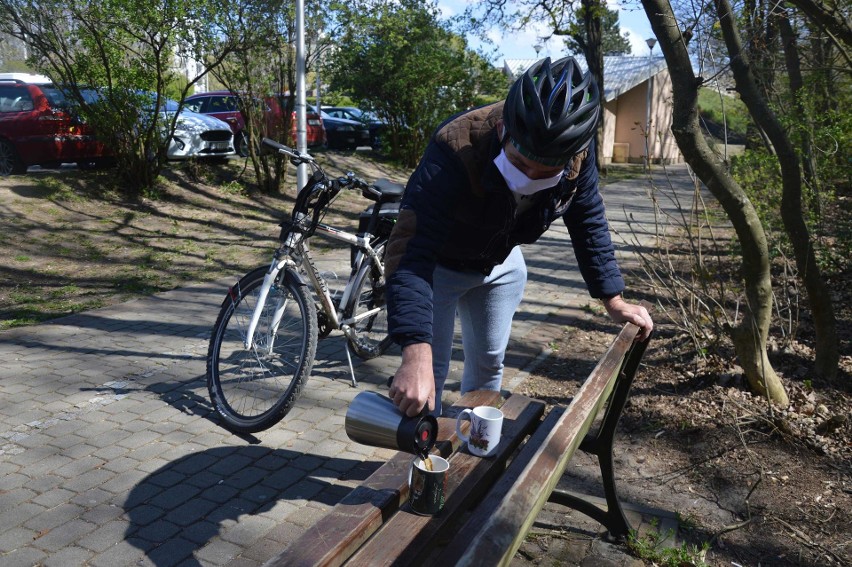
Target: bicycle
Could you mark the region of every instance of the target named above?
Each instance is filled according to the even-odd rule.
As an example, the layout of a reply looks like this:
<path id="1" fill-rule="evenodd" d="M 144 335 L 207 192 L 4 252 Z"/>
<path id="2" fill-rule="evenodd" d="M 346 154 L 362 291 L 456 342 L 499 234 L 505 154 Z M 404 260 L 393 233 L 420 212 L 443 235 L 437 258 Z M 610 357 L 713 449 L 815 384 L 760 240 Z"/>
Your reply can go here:
<path id="1" fill-rule="evenodd" d="M 333 180 L 311 156 L 265 138 L 261 145 L 287 156 L 294 165 L 306 164 L 312 169 L 309 179 L 297 196 L 290 218 L 282 221 L 278 247 L 270 265 L 256 268 L 244 276 L 229 290 L 212 331 L 207 358 L 207 384 L 211 402 L 229 430 L 240 433 L 253 433 L 267 429 L 282 419 L 294 405 L 307 381 L 315 358 L 317 341 L 336 329 L 343 330 L 353 386 L 357 386 L 349 348 L 363 360 L 382 355 L 391 343 L 387 328 L 384 289 L 385 284 L 383 259 L 389 235 L 397 216 L 404 186 L 382 179 L 369 184 L 350 173 Z M 316 234 L 350 245 L 351 273 L 342 293 L 333 297 L 326 281 L 311 258 L 308 242 Z M 375 203 L 359 215 L 359 234 L 353 234 L 325 224 L 321 221 L 340 192 L 345 189 L 356 190 Z M 308 276 L 306 283 L 299 268 Z"/>

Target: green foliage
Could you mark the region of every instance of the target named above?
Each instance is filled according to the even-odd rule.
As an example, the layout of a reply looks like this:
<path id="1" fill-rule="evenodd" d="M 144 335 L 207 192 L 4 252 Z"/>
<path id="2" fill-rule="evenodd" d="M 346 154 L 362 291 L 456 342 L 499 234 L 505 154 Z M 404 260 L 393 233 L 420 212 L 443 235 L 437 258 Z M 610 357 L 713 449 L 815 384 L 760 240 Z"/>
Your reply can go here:
<path id="1" fill-rule="evenodd" d="M 806 136 L 810 136 L 812 143 L 811 155 L 816 161 L 819 177 L 825 184 L 848 183 L 852 175 L 852 156 L 849 149 L 852 144 L 852 114 L 847 110 L 852 102 L 850 91 L 851 84 L 847 84 L 836 95 L 833 106 L 821 108 L 819 100 L 811 95 L 809 83 L 799 96 L 798 105 L 805 112 L 793 111 L 783 112 L 781 118 L 785 126 L 791 133 L 791 139 L 800 147 Z"/>
<path id="2" fill-rule="evenodd" d="M 780 207 L 783 189 L 777 158 L 762 149 L 756 150 L 746 150 L 743 154 L 732 157 L 731 173 L 739 185 L 744 189 L 762 222 L 767 235 L 775 235 L 775 239 L 783 234 L 783 225 L 780 214 Z"/>
<path id="3" fill-rule="evenodd" d="M 230 53 L 213 73 L 217 82 L 227 89 L 240 95 L 240 109 L 245 119 L 245 133 L 249 139 L 248 151 L 259 189 L 266 193 L 275 193 L 281 190 L 288 163 L 279 153 L 260 153 L 259 142 L 265 136 L 290 145 L 296 145 L 291 135 L 293 99 L 278 96 L 296 91 L 296 31 L 294 2 L 250 4 L 239 20 L 234 20 L 235 34 L 243 38 L 241 48 Z M 318 0 L 307 0 L 305 4 L 306 31 L 305 44 L 306 72 L 311 73 L 318 60 L 318 52 L 327 51 L 333 40 L 321 36 L 318 31 L 325 28 L 326 7 Z"/>
<path id="4" fill-rule="evenodd" d="M 570 54 L 584 54 L 588 43 L 583 20 L 588 9 L 592 15 L 600 18 L 602 38 L 601 53 L 606 55 L 619 54 L 631 54 L 632 50 L 627 35 L 621 33 L 618 17 L 618 11 L 609 9 L 603 0 L 594 0 L 572 3 L 561 0 L 516 0 L 512 3 L 501 0 L 489 0 L 477 2 L 467 2 L 468 6 L 463 16 L 456 18 L 459 28 L 469 33 L 474 33 L 486 44 L 492 43 L 488 35 L 493 26 L 512 32 L 526 28 L 532 22 L 542 24 L 543 28 L 549 31 L 548 35 L 564 38 L 565 47 Z"/>
<path id="5" fill-rule="evenodd" d="M 784 226 L 780 211 L 783 191 L 779 164 L 777 158 L 763 149 L 747 150 L 741 155 L 732 157 L 731 172 L 734 178 L 747 194 L 760 219 L 769 243 L 770 252 L 776 254 L 783 252 L 787 257 L 792 257 L 792 248 Z M 824 223 L 819 214 L 819 210 L 807 204 L 819 201 L 824 204 L 836 198 L 834 185 L 825 185 L 819 195 L 814 194 L 813 187 L 803 183 L 802 215 L 810 233 L 817 243 L 827 238 L 833 242 L 833 246 L 816 246 L 817 261 L 821 269 L 830 273 L 844 266 L 852 250 L 852 243 L 849 238 L 848 227 L 842 222 L 833 225 Z"/>
<path id="6" fill-rule="evenodd" d="M 453 114 L 476 105 L 485 95 L 505 96 L 508 81 L 485 60 L 468 49 L 464 38 L 453 33 L 438 19 L 438 11 L 434 3 L 424 3 L 417 0 L 356 0 L 345 5 L 341 3 L 334 5 L 340 11 L 341 33 L 335 37 L 336 50 L 329 56 L 328 75 L 333 89 L 350 94 L 360 107 L 373 109 L 389 126 L 390 156 L 410 166 L 415 165 L 437 125 Z"/>
<path id="7" fill-rule="evenodd" d="M 603 54 L 608 55 L 622 54 L 627 56 L 633 52 L 627 34 L 622 35 L 618 18 L 618 11 L 609 9 L 604 2 L 593 7 L 601 16 L 601 49 Z M 578 54 L 584 54 L 585 36 L 583 17 L 587 7 L 582 5 L 574 14 L 574 18 L 568 28 L 570 33 L 565 40 L 565 45 L 570 52 Z"/>
<path id="8" fill-rule="evenodd" d="M 725 94 L 720 94 L 717 90 L 709 88 L 700 88 L 698 94 L 698 109 L 702 118 L 715 124 L 721 125 L 726 123 L 729 135 L 745 138 L 747 128 L 751 120 L 748 110 L 743 102 L 736 96 L 729 96 Z"/>
<path id="9" fill-rule="evenodd" d="M 153 3 L 140 0 L 106 0 L 98 2 L 69 3 L 63 0 L 47 0 L 36 3 L 26 0 L 6 0 L 0 4 L 0 31 L 22 40 L 29 48 L 31 66 L 64 86 L 77 111 L 95 130 L 113 152 L 127 192 L 134 197 L 139 196 L 141 188 L 151 186 L 164 162 L 167 146 L 176 125 L 176 114 L 169 116 L 151 110 L 157 107 L 142 92 L 155 93 L 155 98 L 168 92 L 180 98 L 190 91 L 198 76 L 186 81 L 172 70 L 176 55 L 185 60 L 205 61 L 207 67 L 215 67 L 223 55 L 233 49 L 239 40 L 231 31 L 229 11 L 221 10 L 220 3 L 204 0 L 189 3 L 172 0 Z M 95 89 L 98 96 L 93 96 L 82 87 Z"/>
<path id="10" fill-rule="evenodd" d="M 357 106 L 357 102 L 344 93 L 336 91 L 331 91 L 322 94 L 321 103 L 324 106 L 345 106 L 350 107 Z"/>

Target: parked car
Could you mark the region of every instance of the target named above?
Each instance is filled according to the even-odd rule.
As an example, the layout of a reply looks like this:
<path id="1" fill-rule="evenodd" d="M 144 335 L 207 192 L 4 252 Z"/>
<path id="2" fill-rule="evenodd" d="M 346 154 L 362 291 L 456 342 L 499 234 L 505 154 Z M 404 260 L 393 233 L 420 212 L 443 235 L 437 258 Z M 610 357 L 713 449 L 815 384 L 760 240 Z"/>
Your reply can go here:
<path id="1" fill-rule="evenodd" d="M 225 157 L 236 153 L 234 146 L 234 136 L 229 124 L 215 117 L 194 112 L 186 108 L 179 109 L 179 105 L 176 101 L 166 98 L 161 101 L 161 111 L 164 128 L 169 126 L 174 113 L 179 111 L 177 122 L 167 150 L 167 159 L 184 159 L 196 157 L 202 158 L 209 157 Z"/>
<path id="2" fill-rule="evenodd" d="M 326 143 L 327 137 L 327 133 L 323 119 L 316 111 L 313 107 L 307 106 L 306 113 L 306 143 L 308 147 L 320 146 Z M 279 95 L 272 97 L 268 97 L 267 101 L 272 109 L 273 116 L 278 117 L 282 115 L 284 109 L 289 107 L 294 109 L 291 114 L 291 136 L 288 140 L 291 145 L 295 145 L 297 130 L 297 120 L 295 106 L 288 100 L 291 95 Z"/>
<path id="3" fill-rule="evenodd" d="M 248 155 L 248 138 L 245 132 L 245 118 L 239 109 L 240 105 L 240 100 L 238 95 L 229 91 L 212 91 L 191 95 L 184 100 L 185 107 L 192 111 L 213 116 L 228 123 L 234 135 L 235 145 L 239 154 L 244 157 Z M 281 105 L 275 97 L 267 97 L 265 103 L 267 135 L 277 139 L 281 137 L 277 130 L 277 124 L 281 124 Z M 323 144 L 325 140 L 325 134 L 321 119 L 318 115 L 308 114 L 307 119 L 307 142 L 309 147 Z M 295 139 L 296 133 L 295 111 L 292 118 L 291 144 Z"/>
<path id="4" fill-rule="evenodd" d="M 367 126 L 360 121 L 334 117 L 324 111 L 320 113 L 326 132 L 327 144 L 330 149 L 352 149 L 362 146 L 371 146 L 371 140 L 370 132 Z M 309 106 L 310 111 L 316 112 L 314 106 Z"/>
<path id="5" fill-rule="evenodd" d="M 333 117 L 354 120 L 363 123 L 369 128 L 371 145 L 375 150 L 380 148 L 382 135 L 387 128 L 387 124 L 372 113 L 368 111 L 364 111 L 356 107 L 339 107 L 323 106 L 322 111 Z"/>
<path id="6" fill-rule="evenodd" d="M 73 113 L 64 93 L 45 76 L 22 73 L 0 73 L 0 174 L 24 173 L 30 165 L 54 167 L 62 163 L 76 163 L 83 168 L 111 161 L 110 152 L 104 144 L 97 139 L 92 129 Z M 91 90 L 85 89 L 84 95 Z"/>

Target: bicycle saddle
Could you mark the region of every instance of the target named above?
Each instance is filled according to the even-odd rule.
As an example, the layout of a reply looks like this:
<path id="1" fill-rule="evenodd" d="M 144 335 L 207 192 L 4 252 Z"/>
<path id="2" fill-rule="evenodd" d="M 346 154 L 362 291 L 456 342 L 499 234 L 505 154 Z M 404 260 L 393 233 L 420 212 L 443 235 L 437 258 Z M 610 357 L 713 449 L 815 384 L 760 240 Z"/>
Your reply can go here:
<path id="1" fill-rule="evenodd" d="M 405 190 L 405 186 L 401 184 L 393 182 L 387 179 L 382 178 L 376 180 L 372 183 L 372 187 L 380 191 L 385 199 L 401 198 Z"/>

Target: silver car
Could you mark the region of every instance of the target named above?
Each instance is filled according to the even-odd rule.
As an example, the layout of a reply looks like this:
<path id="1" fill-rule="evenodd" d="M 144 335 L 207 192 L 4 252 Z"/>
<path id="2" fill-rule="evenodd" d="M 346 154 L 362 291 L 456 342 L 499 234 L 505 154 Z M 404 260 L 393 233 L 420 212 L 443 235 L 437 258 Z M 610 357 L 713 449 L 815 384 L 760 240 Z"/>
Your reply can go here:
<path id="1" fill-rule="evenodd" d="M 169 143 L 167 154 L 168 159 L 179 159 L 213 157 L 223 157 L 235 154 L 232 130 L 227 123 L 214 117 L 193 112 L 183 107 L 179 113 L 175 130 Z M 163 123 L 169 126 L 174 114 L 180 108 L 177 102 L 167 98 L 162 106 Z"/>

